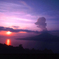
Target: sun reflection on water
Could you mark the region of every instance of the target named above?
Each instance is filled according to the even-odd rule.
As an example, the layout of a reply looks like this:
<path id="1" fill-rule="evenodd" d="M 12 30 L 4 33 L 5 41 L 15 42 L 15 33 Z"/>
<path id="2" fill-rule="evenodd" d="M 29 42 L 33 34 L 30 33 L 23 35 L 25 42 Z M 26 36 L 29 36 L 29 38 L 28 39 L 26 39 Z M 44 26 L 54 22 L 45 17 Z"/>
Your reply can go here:
<path id="1" fill-rule="evenodd" d="M 6 40 L 6 45 L 9 45 L 7 46 L 11 45 L 11 40 L 9 39 Z"/>

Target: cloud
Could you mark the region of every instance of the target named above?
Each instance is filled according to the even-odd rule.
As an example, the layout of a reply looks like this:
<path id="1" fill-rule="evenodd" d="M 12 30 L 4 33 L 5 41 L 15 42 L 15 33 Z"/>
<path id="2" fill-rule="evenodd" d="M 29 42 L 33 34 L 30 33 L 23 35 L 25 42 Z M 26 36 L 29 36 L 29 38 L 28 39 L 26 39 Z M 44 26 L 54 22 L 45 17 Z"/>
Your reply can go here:
<path id="1" fill-rule="evenodd" d="M 6 31 L 17 32 L 23 31 L 25 32 L 29 32 L 40 33 L 37 31 L 28 30 L 20 29 L 16 29 L 5 27 L 0 26 L 0 31 Z"/>
<path id="2" fill-rule="evenodd" d="M 25 1 L 20 1 L 20 3 L 21 3 L 30 9 L 32 9 L 30 6 L 29 7 Z"/>
<path id="3" fill-rule="evenodd" d="M 35 24 L 39 26 L 36 26 L 40 28 L 44 31 L 46 31 L 47 30 L 46 25 L 48 25 L 44 22 L 46 22 L 46 19 L 43 17 L 39 17 L 41 18 L 38 18 L 37 22 Z"/>
<path id="4" fill-rule="evenodd" d="M 13 28 L 18 29 L 20 27 L 18 26 L 12 26 Z"/>
<path id="5" fill-rule="evenodd" d="M 0 2 L 0 12 L 14 12 L 15 10 L 15 12 L 19 11 L 23 11 L 26 12 L 31 11 L 28 9 L 32 7 L 25 5 L 24 4 L 20 2 L 19 4 L 19 2 L 17 3 L 3 2 L 4 1 Z"/>

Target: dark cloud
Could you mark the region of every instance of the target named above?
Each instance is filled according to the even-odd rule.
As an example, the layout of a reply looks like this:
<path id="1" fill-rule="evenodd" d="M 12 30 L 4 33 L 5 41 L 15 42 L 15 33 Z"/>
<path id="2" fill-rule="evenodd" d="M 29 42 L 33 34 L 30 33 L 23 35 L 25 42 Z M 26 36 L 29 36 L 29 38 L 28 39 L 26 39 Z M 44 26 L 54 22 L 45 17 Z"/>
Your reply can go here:
<path id="1" fill-rule="evenodd" d="M 4 27 L 0 27 L 0 31 L 5 29 L 4 28 Z"/>
<path id="2" fill-rule="evenodd" d="M 20 27 L 18 26 L 12 26 L 13 28 L 18 29 Z"/>
<path id="3" fill-rule="evenodd" d="M 28 30 L 20 29 L 16 29 L 4 27 L 0 27 L 0 31 L 9 31 L 14 32 L 18 32 L 22 31 L 29 32 L 40 33 L 38 31 L 34 31 Z"/>
<path id="4" fill-rule="evenodd" d="M 44 31 L 46 31 L 47 30 L 46 25 L 48 25 L 44 22 L 46 22 L 46 19 L 43 17 L 39 17 L 41 18 L 38 18 L 37 22 L 35 24 L 39 26 L 36 26 L 40 28 Z"/>

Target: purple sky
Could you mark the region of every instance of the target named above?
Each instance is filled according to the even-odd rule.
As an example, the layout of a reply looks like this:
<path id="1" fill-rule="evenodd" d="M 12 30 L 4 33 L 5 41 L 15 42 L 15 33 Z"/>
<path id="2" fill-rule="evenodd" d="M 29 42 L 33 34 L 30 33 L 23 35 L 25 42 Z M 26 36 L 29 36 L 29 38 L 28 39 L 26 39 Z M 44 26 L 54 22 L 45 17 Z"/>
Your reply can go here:
<path id="1" fill-rule="evenodd" d="M 22 38 L 26 37 L 35 36 L 42 33 L 41 31 L 45 31 L 48 30 L 49 32 L 50 33 L 54 35 L 55 35 L 59 36 L 59 0 L 0 0 L 0 43 L 3 43 L 4 44 L 8 38 L 9 39 L 11 40 L 11 45 L 15 46 L 19 46 L 17 45 L 22 44 L 25 49 L 25 47 L 28 48 L 36 48 L 41 49 L 45 47 L 45 48 L 47 47 L 52 49 L 56 49 L 57 52 L 57 48 L 59 52 L 59 48 L 58 45 L 59 47 L 59 42 L 52 42 L 48 43 L 50 42 L 38 41 L 34 41 L 28 40 L 30 41 L 24 40 L 16 40 L 16 38 Z M 10 35 L 6 34 L 9 30 L 11 33 Z"/>
<path id="2" fill-rule="evenodd" d="M 19 29 L 24 29 L 36 31 L 41 31 L 42 30 L 39 26 L 39 29 L 35 23 L 37 22 L 38 18 L 43 17 L 47 18 L 46 19 L 47 27 L 46 25 L 47 29 L 48 30 L 59 30 L 59 26 L 58 28 L 59 22 L 59 8 L 58 4 L 59 6 L 58 2 L 59 0 L 54 1 L 56 0 L 47 0 L 49 1 L 45 0 L 9 0 L 11 1 L 7 0 L 0 0 L 0 26 L 13 28 L 17 27 Z"/>

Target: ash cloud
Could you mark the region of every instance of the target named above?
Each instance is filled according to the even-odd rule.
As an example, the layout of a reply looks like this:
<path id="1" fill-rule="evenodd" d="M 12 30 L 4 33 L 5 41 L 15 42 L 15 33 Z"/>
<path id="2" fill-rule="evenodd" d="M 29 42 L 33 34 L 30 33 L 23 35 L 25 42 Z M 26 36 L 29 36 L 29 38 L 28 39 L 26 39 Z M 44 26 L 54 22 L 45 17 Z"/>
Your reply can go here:
<path id="1" fill-rule="evenodd" d="M 36 23 L 34 24 L 38 25 L 36 26 L 42 29 L 43 31 L 47 31 L 46 25 L 47 27 L 47 25 L 45 17 L 41 17 L 39 18 L 38 19 Z"/>

